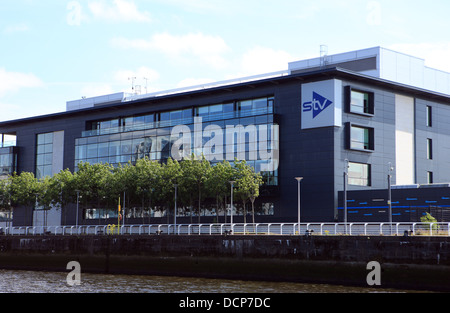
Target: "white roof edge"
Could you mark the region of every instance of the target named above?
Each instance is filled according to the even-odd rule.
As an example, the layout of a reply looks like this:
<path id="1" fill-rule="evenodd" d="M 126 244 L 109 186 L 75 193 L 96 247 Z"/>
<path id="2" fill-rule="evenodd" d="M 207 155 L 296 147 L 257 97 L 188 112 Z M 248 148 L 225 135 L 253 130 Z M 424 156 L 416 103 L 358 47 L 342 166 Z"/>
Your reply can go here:
<path id="1" fill-rule="evenodd" d="M 283 70 L 274 72 L 256 75 L 215 82 L 204 84 L 173 89 L 155 92 L 141 95 L 129 94 L 128 96 L 124 97 L 123 102 L 133 101 L 148 98 L 164 96 L 192 91 L 208 89 L 212 88 L 219 87 L 247 82 L 254 81 L 276 77 L 281 77 L 289 75 L 289 70 Z"/>

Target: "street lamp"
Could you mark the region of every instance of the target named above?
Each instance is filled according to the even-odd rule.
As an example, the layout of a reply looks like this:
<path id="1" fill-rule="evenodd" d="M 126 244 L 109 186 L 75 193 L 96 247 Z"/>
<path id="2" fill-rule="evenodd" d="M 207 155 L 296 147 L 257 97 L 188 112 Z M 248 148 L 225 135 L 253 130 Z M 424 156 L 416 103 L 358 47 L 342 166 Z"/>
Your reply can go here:
<path id="1" fill-rule="evenodd" d="M 177 210 L 177 189 L 178 185 L 176 184 L 174 184 L 175 190 L 175 201 L 174 218 L 174 234 L 176 234 L 176 226 L 177 222 L 176 224 Z"/>
<path id="2" fill-rule="evenodd" d="M 389 165 L 388 172 L 388 198 L 389 216 L 389 221 L 391 234 L 392 236 L 392 203 L 391 186 L 392 172 L 394 168 L 393 169 L 392 165 L 390 161 L 388 164 Z"/>
<path id="3" fill-rule="evenodd" d="M 76 226 L 78 229 L 78 223 L 79 207 L 79 196 L 80 190 L 75 190 L 77 194 L 77 203 L 76 218 Z"/>
<path id="4" fill-rule="evenodd" d="M 348 215 L 347 210 L 347 194 L 348 176 L 349 163 L 348 159 L 345 159 L 344 178 L 344 220 L 345 230 L 345 234 L 347 234 L 347 219 Z"/>
<path id="5" fill-rule="evenodd" d="M 296 181 L 297 179 L 298 185 L 298 233 L 300 236 L 300 182 L 302 181 L 303 177 L 295 177 Z"/>
<path id="6" fill-rule="evenodd" d="M 233 227 L 233 186 L 236 181 L 229 181 L 231 185 L 231 213 L 230 211 L 231 217 L 230 221 L 231 223 L 231 231 Z"/>

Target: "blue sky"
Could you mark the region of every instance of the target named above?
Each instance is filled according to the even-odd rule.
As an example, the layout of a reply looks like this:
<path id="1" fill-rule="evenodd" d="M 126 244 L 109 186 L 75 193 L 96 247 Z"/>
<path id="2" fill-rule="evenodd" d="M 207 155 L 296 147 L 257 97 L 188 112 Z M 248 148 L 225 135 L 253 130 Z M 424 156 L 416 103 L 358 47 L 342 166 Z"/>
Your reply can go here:
<path id="1" fill-rule="evenodd" d="M 319 56 L 320 45 L 327 45 L 329 54 L 380 46 L 424 58 L 428 66 L 450 71 L 450 18 L 450 0 L 421 1 L 407 0 L 282 0 L 276 1 L 258 0 L 37 0 L 0 0 L 0 121 L 65 111 L 66 101 L 117 92 L 130 92 L 132 84 L 130 77 L 136 77 L 135 85 L 141 85 L 142 91 L 152 92 L 287 69 L 287 62 Z"/>

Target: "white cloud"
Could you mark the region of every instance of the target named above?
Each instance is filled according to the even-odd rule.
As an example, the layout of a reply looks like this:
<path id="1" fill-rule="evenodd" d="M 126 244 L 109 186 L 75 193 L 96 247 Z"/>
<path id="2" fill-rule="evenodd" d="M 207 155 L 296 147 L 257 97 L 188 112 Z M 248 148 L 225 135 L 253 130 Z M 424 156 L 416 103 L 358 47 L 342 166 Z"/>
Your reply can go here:
<path id="1" fill-rule="evenodd" d="M 11 92 L 16 92 L 22 88 L 41 87 L 45 84 L 36 76 L 34 74 L 14 72 L 7 72 L 4 68 L 0 68 L 0 96 L 3 96 Z"/>
<path id="2" fill-rule="evenodd" d="M 252 75 L 261 74 L 285 70 L 288 68 L 288 62 L 292 61 L 293 57 L 285 51 L 281 50 L 275 50 L 270 48 L 258 46 L 253 48 L 248 51 L 242 56 L 241 67 L 244 75 Z"/>
<path id="3" fill-rule="evenodd" d="M 4 34 L 12 34 L 20 32 L 25 32 L 30 30 L 29 26 L 27 24 L 21 23 L 22 24 L 18 24 L 10 25 L 6 26 L 3 31 Z"/>
<path id="4" fill-rule="evenodd" d="M 148 22 L 152 21 L 148 12 L 140 12 L 136 5 L 133 1 L 121 0 L 114 0 L 111 7 L 110 2 L 102 1 L 93 1 L 89 2 L 88 6 L 91 12 L 94 16 L 96 18 L 104 19 L 112 21 L 125 21 Z"/>
<path id="5" fill-rule="evenodd" d="M 4 102 L 0 101 L 1 114 L 0 115 L 0 121 L 6 121 L 23 117 L 20 106 L 8 102 Z"/>
<path id="6" fill-rule="evenodd" d="M 166 33 L 159 33 L 154 35 L 149 39 L 138 39 L 116 38 L 112 39 L 112 44 L 119 47 L 131 49 L 147 50 L 151 50 L 160 52 L 173 59 L 185 62 L 192 61 L 192 57 L 216 68 L 224 68 L 226 64 L 223 54 L 229 51 L 229 47 L 220 36 L 215 36 L 205 35 L 201 33 L 192 33 L 179 36 Z"/>
<path id="7" fill-rule="evenodd" d="M 168 4 L 173 6 L 178 9 L 180 8 L 189 12 L 202 13 L 212 12 L 216 13 L 218 12 L 222 13 L 227 12 L 231 12 L 229 11 L 236 12 L 232 9 L 236 7 L 236 3 L 242 7 L 242 2 L 238 2 L 219 0 L 212 1 L 208 0 L 188 0 L 190 1 L 182 0 L 161 0 L 165 5 Z"/>

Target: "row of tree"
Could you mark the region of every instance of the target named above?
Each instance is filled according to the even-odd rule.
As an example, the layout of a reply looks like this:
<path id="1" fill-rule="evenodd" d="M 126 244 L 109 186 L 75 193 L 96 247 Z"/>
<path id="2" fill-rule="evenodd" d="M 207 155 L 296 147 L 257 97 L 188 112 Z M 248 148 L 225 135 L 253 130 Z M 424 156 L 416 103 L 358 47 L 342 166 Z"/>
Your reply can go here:
<path id="1" fill-rule="evenodd" d="M 246 210 L 247 204 L 251 204 L 251 212 L 254 223 L 255 213 L 254 201 L 259 195 L 259 189 L 263 182 L 261 175 L 245 162 L 236 160 L 233 164 L 224 161 L 213 166 L 204 158 L 197 158 L 193 157 L 179 161 L 170 159 L 165 163 L 161 163 L 147 159 L 138 160 L 135 165 L 130 163 L 116 167 L 101 163 L 96 164 L 80 163 L 76 172 L 72 172 L 67 169 L 62 171 L 51 177 L 36 179 L 33 173 L 23 172 L 19 174 L 15 173 L 4 180 L 0 180 L 0 208 L 5 211 L 11 211 L 17 206 L 33 207 L 38 206 L 42 209 L 47 210 L 54 206 L 59 206 L 63 208 L 70 204 L 78 203 L 84 208 L 117 208 L 119 197 L 126 195 L 126 207 L 150 207 L 155 211 L 160 211 L 168 216 L 170 212 L 174 207 L 176 189 L 178 212 L 184 215 L 197 215 L 200 223 L 200 214 L 203 201 L 215 202 L 216 214 L 220 209 L 225 213 L 231 190 L 230 180 L 235 182 L 233 191 L 235 203 L 240 202 L 242 206 L 244 218 L 247 214 Z"/>

